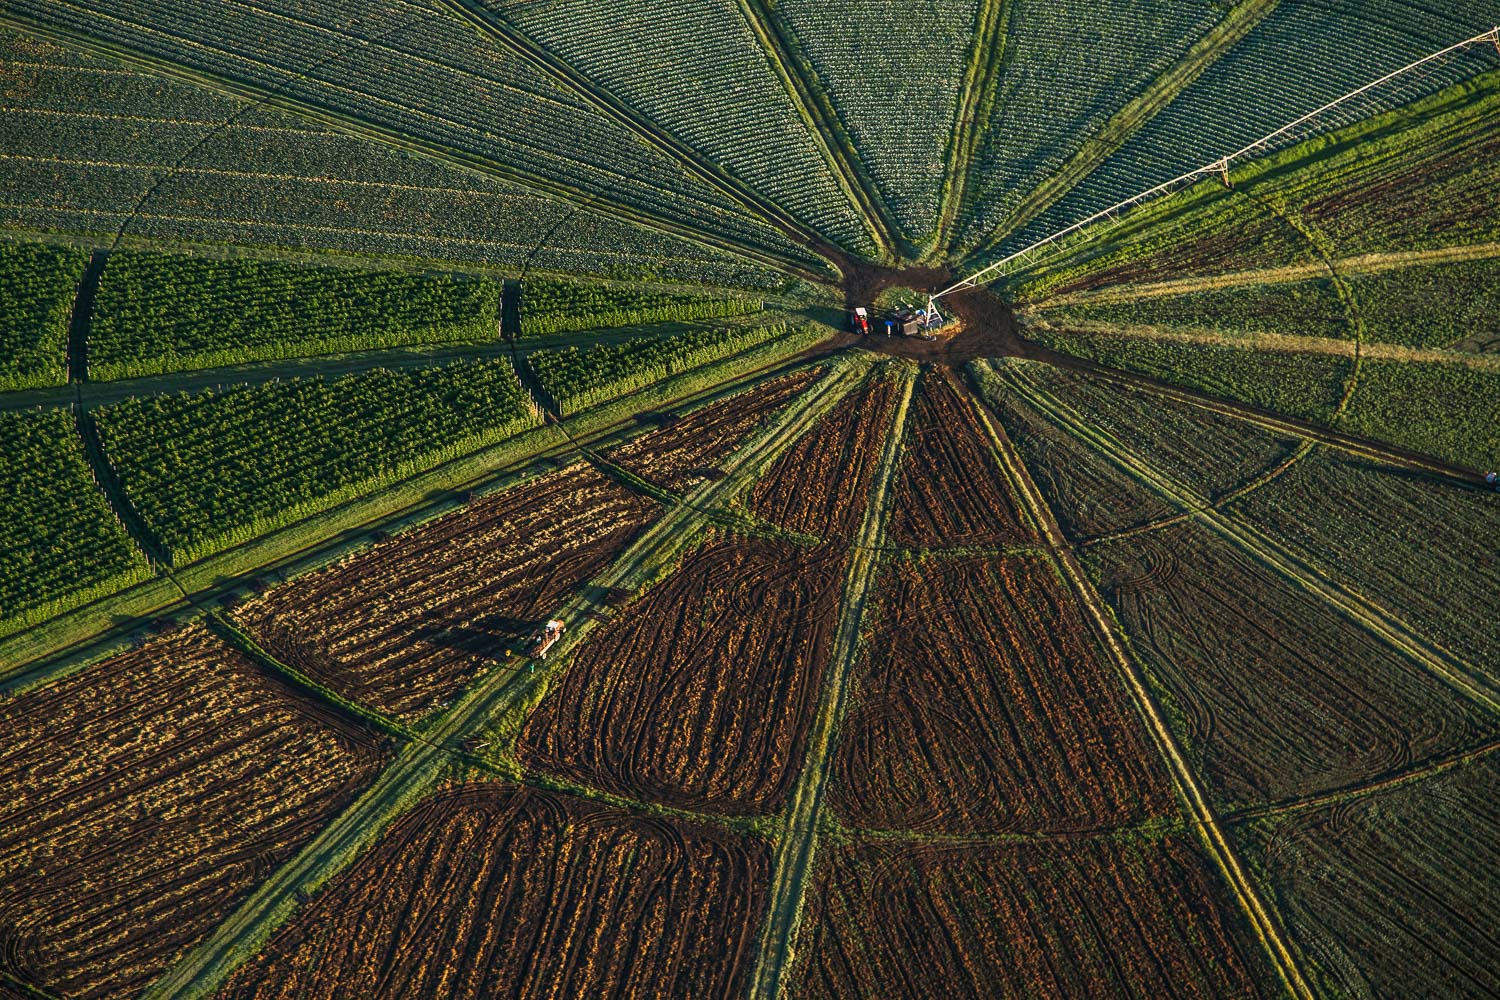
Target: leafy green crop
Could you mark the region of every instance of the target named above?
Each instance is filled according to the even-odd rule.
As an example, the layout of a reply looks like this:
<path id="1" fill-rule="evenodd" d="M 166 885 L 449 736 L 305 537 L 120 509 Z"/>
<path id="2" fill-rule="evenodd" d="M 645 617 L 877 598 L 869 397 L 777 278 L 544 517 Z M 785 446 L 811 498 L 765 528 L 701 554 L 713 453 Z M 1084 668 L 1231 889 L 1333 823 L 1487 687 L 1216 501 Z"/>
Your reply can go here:
<path id="1" fill-rule="evenodd" d="M 306 266 L 251 259 L 226 260 L 171 254 L 119 251 L 110 254 L 96 302 L 90 338 L 90 375 L 105 380 L 263 360 L 426 343 L 479 342 L 498 339 L 499 284 L 464 276 Z"/>
<path id="2" fill-rule="evenodd" d="M 0 241 L 0 391 L 66 383 L 66 346 L 72 303 L 90 255 L 87 250 Z"/>
<path id="3" fill-rule="evenodd" d="M 1496 419 L 1500 398 L 1500 370 L 1478 370 L 1464 365 L 1375 360 L 1367 360 L 1361 367 L 1359 383 L 1349 407 L 1339 425 L 1342 430 L 1436 456 L 1477 470 L 1500 468 L 1500 422 Z"/>
<path id="4" fill-rule="evenodd" d="M 1215 289 L 1181 295 L 1097 304 L 1078 302 L 1045 313 L 1050 323 L 1066 325 L 1070 320 L 1113 324 L 1206 329 L 1230 334 L 1260 332 L 1334 338 L 1350 336 L 1351 330 L 1342 303 L 1329 280 Z"/>
<path id="5" fill-rule="evenodd" d="M 539 420 L 508 362 L 487 361 L 413 371 L 374 370 L 336 380 L 300 379 L 193 394 L 131 399 L 96 412 L 101 434 L 128 496 L 177 565 L 288 524 L 304 516 L 534 426 Z"/>
<path id="6" fill-rule="evenodd" d="M 569 331 L 599 329 L 660 322 L 734 316 L 757 312 L 763 308 L 762 300 L 743 296 L 675 293 L 553 279 L 528 279 L 522 286 L 520 304 L 520 331 L 523 338 Z"/>
<path id="7" fill-rule="evenodd" d="M 6 634 L 148 577 L 151 571 L 94 483 L 70 412 L 62 409 L 0 413 L 0 500 L 0 634 Z"/>
<path id="8" fill-rule="evenodd" d="M 553 406 L 562 414 L 572 413 L 694 367 L 699 366 L 786 334 L 786 323 L 764 325 L 716 330 L 691 330 L 663 337 L 645 337 L 619 344 L 601 345 L 582 350 L 576 347 L 533 353 L 526 358 Z"/>

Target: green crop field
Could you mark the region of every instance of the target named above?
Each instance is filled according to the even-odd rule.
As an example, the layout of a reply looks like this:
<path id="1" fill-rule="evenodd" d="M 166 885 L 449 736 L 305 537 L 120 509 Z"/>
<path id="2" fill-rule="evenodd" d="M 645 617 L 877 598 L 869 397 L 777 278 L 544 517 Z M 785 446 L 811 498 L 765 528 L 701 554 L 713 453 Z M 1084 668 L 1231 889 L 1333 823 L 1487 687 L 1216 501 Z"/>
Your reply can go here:
<path id="1" fill-rule="evenodd" d="M 1500 310 L 1500 9 L 1482 0 L 3 0 L 0 5 L 0 792 L 0 998 L 620 998 L 1483 997 L 1500 991 Z"/>

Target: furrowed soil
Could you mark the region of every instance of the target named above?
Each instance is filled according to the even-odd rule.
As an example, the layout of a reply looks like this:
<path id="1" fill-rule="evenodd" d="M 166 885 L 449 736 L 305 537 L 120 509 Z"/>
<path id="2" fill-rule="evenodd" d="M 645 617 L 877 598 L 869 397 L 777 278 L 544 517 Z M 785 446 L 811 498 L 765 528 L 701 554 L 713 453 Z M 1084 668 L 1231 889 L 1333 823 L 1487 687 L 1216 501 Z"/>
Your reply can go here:
<path id="1" fill-rule="evenodd" d="M 777 378 L 755 388 L 663 424 L 661 428 L 604 453 L 604 457 L 654 483 L 684 494 L 705 482 L 723 477 L 721 464 L 747 439 L 795 397 L 811 387 L 824 373 L 818 368 L 808 368 Z"/>
<path id="2" fill-rule="evenodd" d="M 926 547 L 1036 542 L 1035 533 L 1025 526 L 1008 482 L 974 413 L 972 401 L 945 370 L 928 367 L 922 374 L 895 494 L 889 533 L 897 542 L 914 547 Z"/>
<path id="3" fill-rule="evenodd" d="M 598 573 L 661 511 L 658 505 L 613 483 L 587 465 L 578 465 L 474 501 L 459 511 L 385 541 L 337 565 L 276 588 L 238 610 L 236 615 L 270 653 L 358 703 L 407 719 L 419 718 L 455 695 L 473 677 L 505 656 L 506 648 L 552 614 L 565 596 Z"/>
<path id="4" fill-rule="evenodd" d="M 1294 942 L 1322 975 L 1328 995 L 1450 998 L 1494 995 L 1500 959 L 1500 894 L 1495 893 L 1493 874 L 1500 862 L 1500 760 L 1493 754 L 1440 775 L 1365 797 L 1262 821 L 1240 832 L 1249 856 L 1272 885 Z"/>
<path id="5" fill-rule="evenodd" d="M 848 394 L 834 409 L 777 460 L 751 492 L 746 504 L 753 515 L 785 529 L 832 540 L 851 540 L 861 522 L 879 460 L 881 438 L 890 425 L 892 410 L 901 392 L 896 379 L 876 377 L 864 389 Z"/>
<path id="6" fill-rule="evenodd" d="M 1171 790 L 1125 691 L 1093 644 L 1050 563 L 1039 557 L 1028 558 L 902 561 L 887 569 L 877 623 L 835 754 L 829 800 L 848 826 L 947 833 L 1088 831 L 1175 813 Z"/>
<path id="7" fill-rule="evenodd" d="M 198 626 L 192 626 L 0 706 L 0 913 L 0 966 L 8 977 L 60 997 L 134 996 L 229 915 L 244 896 L 356 797 L 391 757 L 375 736 L 301 698 Z"/>
<path id="8" fill-rule="evenodd" d="M 1096 839 L 990 847 L 862 845 L 838 849 L 823 863 L 812 888 L 803 932 L 808 938 L 791 993 L 799 999 L 897 996 L 941 1000 L 966 997 L 1192 997 L 1211 998 L 1277 996 L 1253 937 L 1245 930 L 1208 862 L 1187 839 L 1126 843 Z"/>
<path id="9" fill-rule="evenodd" d="M 1138 482 L 1094 449 L 1051 422 L 1022 399 L 1018 393 L 997 386 L 998 397 L 989 399 L 997 416 L 1069 540 L 1076 542 L 1173 516 L 1181 510 Z"/>
<path id="10" fill-rule="evenodd" d="M 722 813 L 771 813 L 782 805 L 800 766 L 836 624 L 844 560 L 841 553 L 778 542 L 715 539 L 698 549 L 675 573 L 590 636 L 559 683 L 532 715 L 521 735 L 518 751 L 525 765 L 630 797 Z"/>
<path id="11" fill-rule="evenodd" d="M 635 815 L 575 798 L 497 784 L 465 786 L 428 799 L 390 828 L 376 846 L 330 886 L 252 961 L 241 968 L 220 995 L 231 998 L 356 997 L 577 997 L 612 996 L 728 997 L 744 993 L 757 925 L 765 910 L 770 857 L 765 843 L 721 829 Z"/>
<path id="12" fill-rule="evenodd" d="M 1154 683 L 1167 694 L 1179 730 L 1214 795 L 1224 804 L 1260 804 L 1372 780 L 1435 754 L 1473 743 L 1497 724 L 1488 712 L 1463 700 L 1452 688 L 1342 615 L 1333 605 L 1294 587 L 1247 554 L 1195 525 L 1101 545 L 1089 553 L 1090 570 L 1117 614 Z"/>

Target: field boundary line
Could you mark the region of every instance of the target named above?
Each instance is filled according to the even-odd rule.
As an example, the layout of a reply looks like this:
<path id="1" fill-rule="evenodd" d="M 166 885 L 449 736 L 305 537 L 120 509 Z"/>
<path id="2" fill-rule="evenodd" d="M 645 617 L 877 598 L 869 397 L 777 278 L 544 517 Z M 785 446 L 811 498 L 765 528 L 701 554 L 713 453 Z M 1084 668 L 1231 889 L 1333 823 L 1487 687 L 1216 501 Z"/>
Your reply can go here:
<path id="1" fill-rule="evenodd" d="M 1143 90 L 1095 131 L 1063 165 L 1053 171 L 1004 218 L 964 254 L 966 260 L 996 249 L 1005 239 L 1052 207 L 1124 146 L 1126 142 L 1256 28 L 1279 6 L 1281 0 L 1247 0 L 1234 6 L 1219 23 L 1205 31 L 1172 66 L 1146 84 Z"/>
<path id="2" fill-rule="evenodd" d="M 438 5 L 585 101 L 599 113 L 616 122 L 704 182 L 747 209 L 791 239 L 808 247 L 820 242 L 820 234 L 774 202 L 762 195 L 731 171 L 674 137 L 667 129 L 530 36 L 523 29 L 474 0 L 436 0 Z"/>
<path id="3" fill-rule="evenodd" d="M 751 995 L 759 1000 L 776 1000 L 785 993 L 786 978 L 794 962 L 808 880 L 812 873 L 818 839 L 817 826 L 836 737 L 843 718 L 852 673 L 861 648 L 861 634 L 880 561 L 880 546 L 890 511 L 916 378 L 914 365 L 895 363 L 874 374 L 873 378 L 894 377 L 903 381 L 900 397 L 883 440 L 880 461 L 856 543 L 850 547 L 850 559 L 842 591 L 838 625 L 804 759 L 785 812 L 786 821 L 774 854 L 771 896 L 751 978 Z"/>
<path id="4" fill-rule="evenodd" d="M 1255 528 L 1217 510 L 1205 506 L 1192 513 L 1212 531 L 1310 595 L 1331 605 L 1342 615 L 1461 694 L 1500 716 L 1500 694 L 1495 684 L 1438 643 L 1424 638 L 1397 616 L 1323 574 L 1320 569 L 1297 556 Z M 1172 503 L 1190 508 L 1199 502 L 1194 492 L 1158 470 L 1106 431 L 1090 427 L 1065 404 L 1040 387 L 1031 384 L 1024 374 L 1012 371 L 999 375 L 1060 429 L 1095 448 L 1100 454 L 1147 487 Z"/>
<path id="5" fill-rule="evenodd" d="M 1500 739 L 1493 739 L 1486 743 L 1463 750 L 1428 759 L 1402 771 L 1372 780 L 1264 805 L 1244 807 L 1229 811 L 1224 817 L 1226 822 L 1236 824 L 1264 818 L 1289 814 L 1354 800 L 1432 778 L 1500 751 Z"/>
<path id="6" fill-rule="evenodd" d="M 1159 298 L 1170 298 L 1199 292 L 1255 286 L 1299 283 L 1322 278 L 1327 270 L 1326 264 L 1309 262 L 1268 268 L 1244 270 L 1199 277 L 1187 277 L 1140 284 L 1123 284 L 1069 293 L 1028 302 L 1026 310 L 1042 313 L 1075 305 L 1126 303 Z M 1421 267 L 1500 257 L 1500 243 L 1493 242 L 1418 250 L 1360 254 L 1333 258 L 1333 262 L 1345 276 L 1362 277 Z"/>
<path id="7" fill-rule="evenodd" d="M 1103 646 L 1130 690 L 1139 713 L 1153 735 L 1181 801 L 1187 806 L 1204 845 L 1208 847 L 1288 992 L 1296 997 L 1312 1000 L 1313 995 L 1282 932 L 1280 923 L 1261 899 L 1252 881 L 1248 878 L 1157 705 L 1141 673 L 1116 631 L 1111 617 L 1087 577 L 1077 557 L 1012 442 L 992 418 L 980 392 L 973 394 L 976 409 L 1021 503 L 1043 530 L 1042 536 L 1053 551 L 1057 563 Z"/>
<path id="8" fill-rule="evenodd" d="M 801 263 L 770 248 L 753 247 L 727 236 L 710 233 L 638 205 L 631 205 L 600 194 L 590 194 L 480 154 L 466 153 L 442 144 L 344 114 L 230 76 L 187 67 L 57 25 L 46 23 L 16 12 L 0 9 L 0 24 L 106 56 L 145 71 L 281 111 L 347 135 L 431 159 L 467 171 L 513 183 L 551 199 L 658 231 L 776 268 L 781 268 L 818 283 L 827 280 Z"/>
<path id="9" fill-rule="evenodd" d="M 814 86 L 803 71 L 797 55 L 802 51 L 790 29 L 764 0 L 736 0 L 748 25 L 761 44 L 762 52 L 787 93 L 844 195 L 856 209 L 868 233 L 884 257 L 897 251 L 895 227 L 881 192 L 861 160 L 838 115 L 825 88 Z"/>
<path id="10" fill-rule="evenodd" d="M 939 200 L 939 208 L 930 256 L 950 249 L 954 229 L 968 202 L 970 191 L 969 179 L 975 155 L 988 132 L 994 103 L 998 98 L 998 84 L 1009 48 L 1008 30 L 1013 0 L 980 0 L 976 14 L 974 31 L 945 158 L 944 178 Z"/>

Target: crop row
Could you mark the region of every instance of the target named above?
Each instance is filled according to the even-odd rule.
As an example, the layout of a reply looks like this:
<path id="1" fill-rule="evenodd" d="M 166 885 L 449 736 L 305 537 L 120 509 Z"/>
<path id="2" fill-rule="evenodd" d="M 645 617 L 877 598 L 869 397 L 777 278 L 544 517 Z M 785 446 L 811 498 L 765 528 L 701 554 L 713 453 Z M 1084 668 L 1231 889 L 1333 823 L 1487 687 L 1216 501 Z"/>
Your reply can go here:
<path id="1" fill-rule="evenodd" d="M 749 287 L 775 287 L 781 279 L 764 268 L 728 253 L 547 198 L 512 183 L 323 128 L 264 107 L 253 110 L 209 90 L 143 72 L 65 64 L 69 54 L 48 46 L 48 61 L 35 62 L 25 36 L 0 32 L 0 61 L 14 56 L 18 83 L 0 114 L 0 143 L 10 156 L 0 221 L 13 226 L 141 236 L 175 241 L 248 244 L 431 260 L 467 261 L 519 272 L 520 268 Z M 159 184 L 161 169 L 169 163 L 173 172 Z"/>
<path id="2" fill-rule="evenodd" d="M 840 189 L 761 44 L 735 0 L 697 0 L 691 3 L 659 3 L 648 0 L 622 0 L 605 8 L 580 2 L 553 4 L 502 2 L 493 5 L 536 41 L 698 152 L 833 241 L 859 253 L 871 247 L 854 207 Z"/>
<path id="3" fill-rule="evenodd" d="M 132 503 L 175 563 L 186 562 L 290 523 L 309 514 L 535 425 L 539 420 L 508 362 L 488 361 L 412 371 L 374 370 L 332 381 L 312 377 L 191 394 L 129 399 L 96 412 L 106 450 Z"/>
<path id="4" fill-rule="evenodd" d="M 1241 147 L 1336 98 L 1420 58 L 1469 37 L 1493 24 L 1493 5 L 1486 0 L 1458 0 L 1437 6 L 1412 0 L 1329 0 L 1315 4 L 1282 4 L 1137 133 L 1098 170 L 1038 220 L 1033 234 L 1053 231 Z M 1490 66 L 1481 50 L 1468 54 L 1439 64 L 1318 121 L 1318 131 L 1326 132 L 1369 116 L 1372 109 L 1405 104 Z"/>
<path id="5" fill-rule="evenodd" d="M 954 123 L 975 14 L 973 0 L 934 0 L 917 8 L 894 8 L 878 0 L 782 0 L 774 5 L 775 13 L 790 28 L 819 88 L 834 107 L 850 142 L 871 173 L 896 224 L 911 241 L 919 244 L 933 236 L 946 177 L 948 142 Z"/>
<path id="6" fill-rule="evenodd" d="M 0 341 L 0 390 L 62 384 L 67 380 L 66 347 L 72 304 L 90 255 L 86 250 L 0 240 Z"/>
<path id="7" fill-rule="evenodd" d="M 1005 66 L 997 84 L 993 112 L 984 124 L 983 140 L 970 167 L 973 186 L 958 245 L 974 246 L 1016 209 L 1021 198 L 1050 178 L 1099 126 L 1178 59 L 1200 37 L 1224 17 L 1224 5 L 1202 4 L 1146 5 L 1120 0 L 1075 5 L 1049 0 L 1023 0 L 1012 5 L 1005 23 Z"/>
<path id="8" fill-rule="evenodd" d="M 71 414 L 66 410 L 0 412 L 0 553 L 0 634 L 6 634 L 150 576 L 150 569 L 115 516 L 93 477 Z"/>
<path id="9" fill-rule="evenodd" d="M 526 358 L 549 402 L 560 413 L 569 414 L 787 334 L 786 322 L 718 329 L 692 329 L 661 336 L 646 336 L 620 343 L 531 352 Z"/>
<path id="10" fill-rule="evenodd" d="M 1342 301 L 1329 278 L 1295 282 L 1249 285 L 1125 301 L 1094 303 L 1083 301 L 1040 311 L 1050 325 L 1067 326 L 1074 323 L 1106 324 L 1116 326 L 1146 326 L 1208 331 L 1230 335 L 1259 332 L 1311 337 L 1344 338 L 1354 334 Z"/>
<path id="11" fill-rule="evenodd" d="M 445 12 L 406 5 L 376 9 L 342 0 L 325 4 L 296 0 L 274 10 L 220 0 L 206 4 L 181 0 L 23 0 L 14 12 L 137 51 L 170 63 L 270 90 L 355 124 L 380 129 L 390 142 L 421 144 L 537 180 L 541 184 L 641 208 L 727 240 L 780 245 L 779 235 L 752 219 L 722 195 L 616 124 Z"/>
<path id="12" fill-rule="evenodd" d="M 308 266 L 252 259 L 217 259 L 175 254 L 117 251 L 110 254 L 94 307 L 89 340 L 90 376 L 105 380 L 261 360 L 429 343 L 494 341 L 498 338 L 500 288 L 496 282 L 460 276 Z"/>
<path id="13" fill-rule="evenodd" d="M 1235 167 L 1232 192 L 1213 179 L 1132 212 L 1107 240 L 1090 240 L 1090 233 L 1065 241 L 1056 261 L 1011 283 L 1019 294 L 1034 300 L 1051 292 L 1238 270 L 1320 262 L 1321 258 L 1488 242 L 1500 238 L 1500 221 L 1489 198 L 1500 134 L 1495 122 L 1500 102 L 1500 78 L 1489 73 L 1383 114 Z"/>
<path id="14" fill-rule="evenodd" d="M 522 285 L 520 303 L 520 331 L 522 336 L 536 336 L 561 332 L 638 325 L 658 322 L 736 316 L 760 311 L 763 307 L 761 299 L 721 294 L 691 294 L 585 283 L 556 279 L 528 279 Z"/>
<path id="15" fill-rule="evenodd" d="M 47 995 L 91 997 L 137 995 L 170 965 L 203 939 L 258 885 L 359 794 L 390 756 L 372 734 L 308 702 L 196 625 L 0 704 L 0 728 L 6 735 L 4 766 L 0 770 L 0 872 L 6 904 L 0 951 L 8 990 L 18 980 Z"/>

